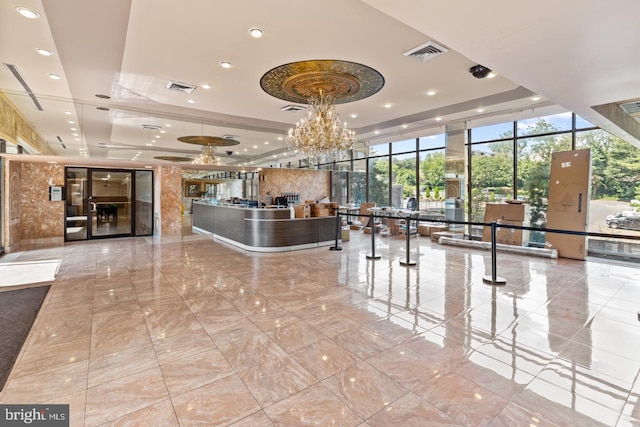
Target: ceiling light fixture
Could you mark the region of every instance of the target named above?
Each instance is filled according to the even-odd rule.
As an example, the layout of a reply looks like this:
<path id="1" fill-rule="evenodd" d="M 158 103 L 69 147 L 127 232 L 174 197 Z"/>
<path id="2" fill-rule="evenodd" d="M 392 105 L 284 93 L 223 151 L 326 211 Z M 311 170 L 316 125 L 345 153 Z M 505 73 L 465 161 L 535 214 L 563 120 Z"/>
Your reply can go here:
<path id="1" fill-rule="evenodd" d="M 483 108 L 479 108 L 475 110 L 479 113 L 481 113 L 485 111 L 485 109 Z"/>
<path id="2" fill-rule="evenodd" d="M 281 65 L 269 71 L 261 77 L 260 84 L 263 90 L 274 97 L 291 102 L 311 105 L 306 116 L 295 124 L 295 128 L 290 129 L 286 138 L 290 151 L 296 151 L 309 158 L 337 159 L 342 154 L 352 149 L 357 140 L 354 131 L 348 129 L 346 123 L 341 122 L 335 108 L 336 104 L 361 100 L 376 93 L 384 86 L 384 79 L 378 71 L 361 64 L 337 60 L 309 60 Z"/>
<path id="3" fill-rule="evenodd" d="M 220 64 L 223 68 L 231 68 L 232 64 L 230 62 L 226 61 L 221 61 Z"/>
<path id="4" fill-rule="evenodd" d="M 53 52 L 46 49 L 41 48 L 37 48 L 36 50 L 40 55 L 45 56 L 52 56 L 53 54 Z"/>
<path id="5" fill-rule="evenodd" d="M 429 96 L 433 96 L 438 92 L 435 90 L 429 90 L 425 93 Z"/>
<path id="6" fill-rule="evenodd" d="M 47 75 L 49 76 L 49 77 L 54 80 L 60 80 L 61 78 L 61 76 L 57 74 L 51 73 Z"/>
<path id="7" fill-rule="evenodd" d="M 474 77 L 480 79 L 487 78 L 491 78 L 495 77 L 496 74 L 490 69 L 482 65 L 478 64 L 470 68 L 469 71 Z"/>
<path id="8" fill-rule="evenodd" d="M 31 19 L 39 18 L 40 14 L 34 10 L 23 7 L 16 7 L 16 10 L 24 17 Z"/>
<path id="9" fill-rule="evenodd" d="M 195 103 L 196 101 L 193 99 L 189 98 L 188 100 L 187 98 L 187 102 L 191 104 Z"/>
<path id="10" fill-rule="evenodd" d="M 250 35 L 255 38 L 260 38 L 262 37 L 264 33 L 262 29 L 258 28 L 251 28 L 249 31 Z"/>
<path id="11" fill-rule="evenodd" d="M 211 87 L 211 85 L 209 84 L 205 84 L 207 83 L 203 84 L 200 86 L 204 89 L 210 89 Z"/>
<path id="12" fill-rule="evenodd" d="M 537 96 L 532 96 L 530 99 L 533 101 L 538 101 L 542 98 L 540 96 L 536 95 Z"/>

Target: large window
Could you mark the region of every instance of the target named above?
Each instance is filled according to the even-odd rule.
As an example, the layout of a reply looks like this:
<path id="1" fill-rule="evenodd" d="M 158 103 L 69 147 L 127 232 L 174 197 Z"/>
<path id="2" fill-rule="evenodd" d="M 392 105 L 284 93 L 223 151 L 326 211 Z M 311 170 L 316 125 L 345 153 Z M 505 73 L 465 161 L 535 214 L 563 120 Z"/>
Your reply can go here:
<path id="1" fill-rule="evenodd" d="M 513 177 L 514 173 L 513 150 L 513 139 L 500 142 L 473 144 L 471 154 L 471 201 L 470 205 L 471 218 L 472 222 L 483 222 L 486 203 L 502 202 L 514 197 Z"/>
<path id="2" fill-rule="evenodd" d="M 640 149 L 599 129 L 588 121 L 572 113 L 558 114 L 490 125 L 469 129 L 468 161 L 469 167 L 465 206 L 472 222 L 484 222 L 485 204 L 516 198 L 526 202 L 528 208 L 524 223 L 536 227 L 546 227 L 551 156 L 554 152 L 575 149 L 590 148 L 592 161 L 592 180 L 588 231 L 612 234 L 640 234 L 640 219 L 636 230 L 609 220 L 608 216 L 640 210 Z M 369 146 L 363 145 L 353 152 L 353 171 L 341 162 L 324 166 L 343 173 L 336 174 L 335 194 L 339 201 L 358 204 L 364 201 L 374 202 L 379 206 L 405 207 L 408 198 L 417 197 L 419 210 L 434 209 L 444 211 L 445 165 L 445 133 L 419 137 L 416 157 L 416 139 L 411 139 Z M 543 244 L 546 238 L 542 232 L 531 232 L 528 243 Z M 630 250 L 626 245 L 611 251 Z M 478 235 L 477 230 L 472 230 L 472 236 Z"/>
<path id="3" fill-rule="evenodd" d="M 389 197 L 389 163 L 388 156 L 385 157 L 373 158 L 368 159 L 368 179 L 369 188 L 368 201 L 371 202 L 375 202 L 377 206 L 389 206 L 390 202 Z"/>
<path id="4" fill-rule="evenodd" d="M 534 137 L 519 139 L 517 158 L 518 166 L 517 189 L 519 197 L 529 205 L 529 224 L 534 227 L 545 227 L 548 204 L 550 169 L 552 154 L 556 151 L 571 150 L 571 134 L 561 134 L 538 137 Z M 545 244 L 544 232 L 530 232 L 530 243 Z M 542 130 L 553 129 L 542 119 L 537 126 Z M 531 130 L 534 135 L 536 130 Z"/>

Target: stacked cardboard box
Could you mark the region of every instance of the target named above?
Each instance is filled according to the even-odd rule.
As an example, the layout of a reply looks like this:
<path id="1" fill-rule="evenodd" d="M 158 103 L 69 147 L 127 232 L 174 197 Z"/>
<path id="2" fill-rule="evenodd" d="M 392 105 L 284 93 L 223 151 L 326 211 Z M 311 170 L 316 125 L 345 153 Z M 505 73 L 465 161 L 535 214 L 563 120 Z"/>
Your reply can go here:
<path id="1" fill-rule="evenodd" d="M 493 221 L 497 222 L 499 227 L 500 224 L 520 226 L 529 225 L 525 221 L 525 216 L 528 216 L 528 206 L 520 203 L 515 204 L 499 203 L 487 203 L 485 207 L 485 217 L 484 222 L 489 223 Z M 508 228 L 498 228 L 496 234 L 496 243 L 521 246 L 528 243 L 528 232 L 526 231 Z M 483 232 L 482 241 L 491 241 L 491 227 L 484 227 Z"/>
<path id="2" fill-rule="evenodd" d="M 296 218 L 308 218 L 311 216 L 311 212 L 310 205 L 294 205 L 295 217 Z"/>
<path id="3" fill-rule="evenodd" d="M 311 211 L 311 217 L 322 217 L 331 216 L 331 204 L 329 203 L 318 203 L 310 205 L 309 204 Z"/>

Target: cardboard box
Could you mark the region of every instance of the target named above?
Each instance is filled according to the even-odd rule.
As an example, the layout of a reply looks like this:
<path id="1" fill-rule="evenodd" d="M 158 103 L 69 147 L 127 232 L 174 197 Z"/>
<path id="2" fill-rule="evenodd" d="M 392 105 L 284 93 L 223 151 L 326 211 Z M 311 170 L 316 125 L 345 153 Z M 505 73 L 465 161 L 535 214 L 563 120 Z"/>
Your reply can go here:
<path id="1" fill-rule="evenodd" d="M 310 205 L 294 205 L 295 217 L 296 218 L 309 218 L 311 215 Z"/>
<path id="2" fill-rule="evenodd" d="M 330 212 L 329 209 L 314 209 L 316 210 L 312 210 L 311 215 L 313 217 L 325 217 L 330 216 Z"/>
<path id="3" fill-rule="evenodd" d="M 501 228 L 500 225 L 509 225 L 522 226 L 524 221 L 508 221 L 504 220 L 499 223 L 496 232 L 496 243 L 503 244 L 511 245 L 522 246 L 523 240 L 523 230 L 520 230 L 508 228 Z"/>

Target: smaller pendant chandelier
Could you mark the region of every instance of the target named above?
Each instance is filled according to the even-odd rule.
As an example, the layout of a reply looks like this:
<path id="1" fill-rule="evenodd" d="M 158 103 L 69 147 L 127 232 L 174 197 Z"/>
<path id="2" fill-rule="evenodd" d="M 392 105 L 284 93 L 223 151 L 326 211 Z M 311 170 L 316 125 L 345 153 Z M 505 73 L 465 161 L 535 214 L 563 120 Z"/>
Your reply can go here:
<path id="1" fill-rule="evenodd" d="M 201 155 L 195 158 L 193 162 L 194 164 L 213 165 L 219 165 L 220 163 L 215 147 L 210 145 L 205 146 Z"/>
<path id="2" fill-rule="evenodd" d="M 336 160 L 341 154 L 351 150 L 357 141 L 354 131 L 348 129 L 346 123 L 342 123 L 335 110 L 334 99 L 330 96 L 324 96 L 323 91 L 309 98 L 310 111 L 302 120 L 297 123 L 295 129 L 289 129 L 287 141 L 291 149 L 311 158 L 323 156 Z"/>

